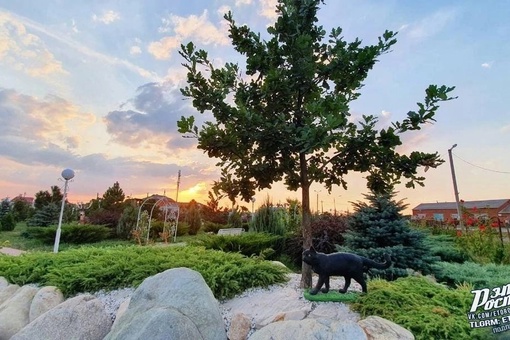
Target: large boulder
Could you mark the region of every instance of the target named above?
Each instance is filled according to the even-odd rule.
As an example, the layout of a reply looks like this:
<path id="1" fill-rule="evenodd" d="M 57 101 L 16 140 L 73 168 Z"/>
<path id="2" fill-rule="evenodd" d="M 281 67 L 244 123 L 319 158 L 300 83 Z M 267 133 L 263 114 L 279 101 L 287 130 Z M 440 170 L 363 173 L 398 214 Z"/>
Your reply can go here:
<path id="1" fill-rule="evenodd" d="M 276 340 L 317 339 L 355 340 L 366 340 L 367 337 L 362 328 L 354 322 L 336 321 L 325 319 L 306 319 L 299 321 L 295 320 L 287 321 L 274 322 L 255 332 L 250 338 L 250 340 L 265 340 L 269 339 Z"/>
<path id="2" fill-rule="evenodd" d="M 29 313 L 29 322 L 33 321 L 38 317 L 54 307 L 65 301 L 64 297 L 61 291 L 57 287 L 53 286 L 45 286 L 38 291 L 33 298 Z"/>
<path id="3" fill-rule="evenodd" d="M 7 300 L 11 298 L 20 288 L 20 286 L 19 285 L 11 284 L 12 285 L 8 285 L 2 288 L 0 288 L 0 305 L 1 305 Z"/>
<path id="4" fill-rule="evenodd" d="M 410 331 L 395 323 L 386 319 L 376 316 L 370 316 L 365 319 L 358 321 L 358 323 L 364 330 L 369 340 L 415 340 L 414 335 Z"/>
<path id="5" fill-rule="evenodd" d="M 199 273 L 187 268 L 177 268 L 168 270 L 148 278 L 136 289 L 132 296 L 127 310 L 118 319 L 105 339 L 118 339 L 127 340 L 150 339 L 155 340 L 162 339 L 227 340 L 225 327 L 218 303 L 203 278 Z"/>
<path id="6" fill-rule="evenodd" d="M 111 328 L 112 322 L 101 301 L 90 295 L 79 295 L 64 302 L 46 312 L 30 323 L 11 338 L 11 340 L 36 340 L 59 339 L 77 339 L 100 340 L 104 338 Z"/>
<path id="7" fill-rule="evenodd" d="M 38 290 L 39 289 L 31 286 L 24 286 L 15 290 L 15 293 L 9 298 L 4 301 L 0 306 L 0 340 L 5 340 L 9 339 L 21 329 L 29 323 L 29 312 L 32 300 Z"/>

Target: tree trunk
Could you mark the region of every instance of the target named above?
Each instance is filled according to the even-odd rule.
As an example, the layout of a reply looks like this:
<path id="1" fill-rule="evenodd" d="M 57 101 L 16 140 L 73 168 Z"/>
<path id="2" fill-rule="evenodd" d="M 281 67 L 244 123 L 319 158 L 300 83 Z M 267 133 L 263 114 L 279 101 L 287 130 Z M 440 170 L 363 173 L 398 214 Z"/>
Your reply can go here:
<path id="1" fill-rule="evenodd" d="M 310 184 L 308 180 L 308 172 L 305 154 L 301 152 L 300 157 L 301 186 L 302 192 L 302 222 L 303 244 L 303 250 L 312 247 L 311 219 L 310 202 L 310 196 L 309 192 L 310 188 Z M 302 263 L 302 275 L 300 284 L 301 288 L 310 288 L 312 285 L 312 273 L 311 266 L 303 262 Z"/>

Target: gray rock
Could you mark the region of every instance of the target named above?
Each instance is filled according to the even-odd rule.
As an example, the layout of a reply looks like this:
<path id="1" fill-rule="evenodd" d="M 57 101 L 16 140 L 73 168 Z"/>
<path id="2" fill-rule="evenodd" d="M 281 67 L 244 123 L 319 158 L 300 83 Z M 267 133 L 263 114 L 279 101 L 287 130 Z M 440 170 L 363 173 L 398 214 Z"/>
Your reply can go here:
<path id="1" fill-rule="evenodd" d="M 12 297 L 20 288 L 20 286 L 12 284 L 13 285 L 7 285 L 6 287 L 0 288 L 0 305 L 4 303 L 4 302 Z"/>
<path id="2" fill-rule="evenodd" d="M 353 322 L 336 321 L 324 319 L 307 319 L 299 321 L 291 320 L 272 323 L 265 327 L 255 332 L 250 338 L 250 340 L 302 340 L 314 339 L 343 340 L 367 340 L 366 334 L 360 326 Z"/>
<path id="3" fill-rule="evenodd" d="M 369 340 L 414 340 L 415 338 L 413 334 L 408 330 L 399 325 L 392 322 L 386 319 L 376 316 L 370 316 L 365 319 L 358 321 L 358 325 L 360 325 L 364 330 Z"/>
<path id="4" fill-rule="evenodd" d="M 33 298 L 29 313 L 29 322 L 33 321 L 38 317 L 54 307 L 60 304 L 65 300 L 63 295 L 61 291 L 57 287 L 51 286 L 45 286 L 38 291 Z"/>
<path id="5" fill-rule="evenodd" d="M 127 311 L 131 298 L 130 296 L 129 298 L 125 299 L 119 306 L 116 313 L 114 322 L 113 324 L 117 323 L 120 317 Z"/>
<path id="6" fill-rule="evenodd" d="M 16 290 L 14 294 L 0 305 L 0 340 L 9 339 L 21 329 L 29 323 L 29 311 L 32 300 L 38 289 L 30 286 L 24 286 Z"/>
<path id="7" fill-rule="evenodd" d="M 0 289 L 8 286 L 9 284 L 9 283 L 4 277 L 0 276 Z"/>
<path id="8" fill-rule="evenodd" d="M 188 339 L 227 340 L 225 327 L 217 301 L 202 277 L 198 272 L 185 268 L 177 268 L 168 270 L 148 278 L 136 289 L 131 298 L 128 308 L 125 313 L 121 315 L 105 339 L 137 340 L 142 339 Z"/>
<path id="9" fill-rule="evenodd" d="M 22 329 L 10 339 L 13 340 L 43 340 L 52 339 L 56 340 L 65 339 L 76 339 L 99 340 L 103 339 L 110 330 L 112 322 L 103 305 L 99 300 L 90 295 L 79 295 L 64 302 L 46 312 Z"/>

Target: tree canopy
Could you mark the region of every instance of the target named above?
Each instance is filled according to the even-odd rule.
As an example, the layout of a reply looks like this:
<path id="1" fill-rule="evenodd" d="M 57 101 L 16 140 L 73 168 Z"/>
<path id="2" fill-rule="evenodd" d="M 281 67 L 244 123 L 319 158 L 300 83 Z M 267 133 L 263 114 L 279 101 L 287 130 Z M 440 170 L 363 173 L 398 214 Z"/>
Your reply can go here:
<path id="1" fill-rule="evenodd" d="M 201 127 L 196 126 L 194 116 L 182 117 L 178 124 L 180 133 L 191 134 L 198 139 L 198 148 L 204 150 L 209 157 L 217 158 L 222 173 L 214 188 L 225 193 L 232 200 L 239 196 L 247 202 L 260 189 L 270 188 L 273 183 L 283 181 L 290 190 L 301 189 L 302 196 L 304 248 L 311 246 L 309 192 L 310 184 L 317 181 L 330 190 L 335 185 L 347 186 L 344 176 L 353 171 L 366 174 L 368 188 L 373 192 L 387 192 L 404 178 L 408 187 L 423 185 L 424 178 L 416 172 L 419 167 L 436 167 L 443 162 L 437 153 L 412 152 L 408 154 L 399 154 L 395 149 L 402 144 L 401 135 L 407 131 L 418 130 L 425 124 L 434 122 L 439 102 L 452 99 L 449 95 L 453 87 L 431 85 L 426 89 L 424 103 L 418 103 L 417 111 L 409 111 L 405 119 L 381 130 L 376 128 L 377 117 L 365 114 L 359 122 L 352 121 L 348 103 L 359 97 L 363 82 L 381 55 L 387 53 L 396 42 L 396 32 L 386 31 L 377 40 L 376 44 L 363 46 L 360 38 L 348 43 L 344 40 L 341 28 L 333 28 L 327 36 L 324 28 L 317 24 L 317 13 L 321 0 L 279 0 L 277 7 L 278 20 L 266 30 L 270 38 L 266 40 L 246 26 L 236 24 L 230 11 L 225 17 L 229 24 L 229 36 L 235 50 L 246 57 L 244 75 L 239 64 L 228 62 L 218 68 L 206 51 L 195 47 L 192 42 L 182 46 L 180 52 L 187 70 L 187 86 L 181 89 L 183 95 L 192 99 L 193 106 L 201 113 L 212 111 L 215 120 L 205 122 Z M 311 283 L 310 270 L 305 266 L 303 284 L 308 287 Z"/>

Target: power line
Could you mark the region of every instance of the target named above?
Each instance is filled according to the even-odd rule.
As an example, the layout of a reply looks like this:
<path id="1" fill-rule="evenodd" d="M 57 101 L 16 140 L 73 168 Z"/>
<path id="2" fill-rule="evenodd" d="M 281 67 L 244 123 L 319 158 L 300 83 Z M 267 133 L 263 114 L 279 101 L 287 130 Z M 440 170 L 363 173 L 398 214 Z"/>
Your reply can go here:
<path id="1" fill-rule="evenodd" d="M 458 156 L 459 155 L 453 154 L 455 157 L 464 162 L 470 165 L 483 170 L 492 172 L 506 174 L 510 174 L 510 172 L 506 171 L 501 171 L 490 169 L 480 166 L 477 165 L 463 159 Z"/>

